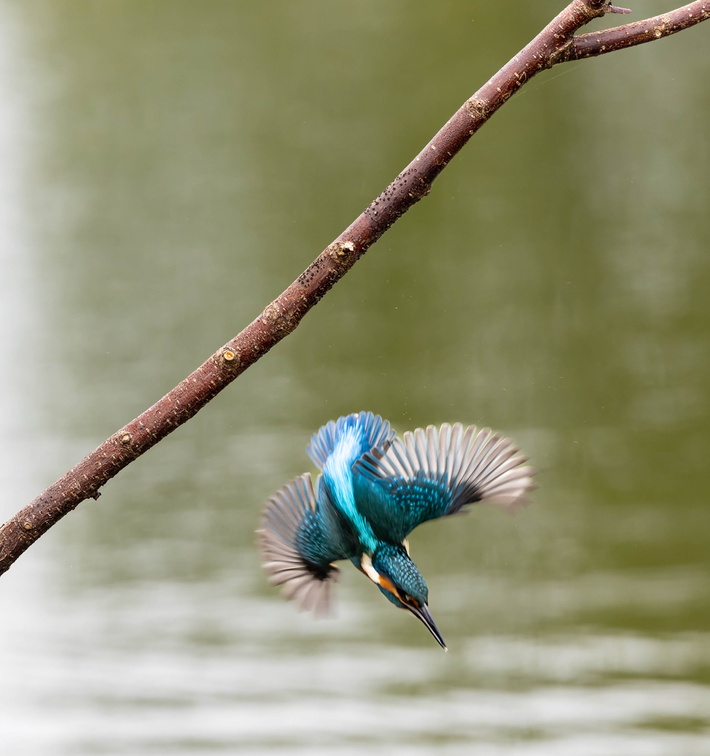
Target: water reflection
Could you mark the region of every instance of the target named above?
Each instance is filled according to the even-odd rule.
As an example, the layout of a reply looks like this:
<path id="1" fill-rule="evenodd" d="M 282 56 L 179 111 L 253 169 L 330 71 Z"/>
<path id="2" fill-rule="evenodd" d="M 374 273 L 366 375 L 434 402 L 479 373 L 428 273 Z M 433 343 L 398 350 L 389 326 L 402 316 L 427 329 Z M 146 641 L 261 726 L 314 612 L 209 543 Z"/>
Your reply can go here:
<path id="1" fill-rule="evenodd" d="M 84 505 L 35 546 L 2 581 L 0 735 L 14 754 L 173 753 L 406 753 L 555 754 L 702 754 L 710 732 L 707 467 L 709 428 L 707 159 L 696 125 L 707 121 L 700 31 L 544 79 L 505 108 L 418 207 L 385 237 L 288 339 L 196 418 L 110 483 L 99 502 Z M 506 10 L 487 5 L 469 26 L 470 7 L 455 3 L 435 12 L 398 3 L 338 8 L 316 2 L 259 5 L 119 2 L 108 5 L 38 1 L 3 5 L 0 139 L 4 277 L 0 277 L 3 351 L 13 369 L 2 372 L 3 479 L 7 514 L 162 394 L 252 318 L 380 190 L 455 106 L 505 58 L 511 43 Z M 339 615 L 323 624 L 297 614 L 266 585 L 252 540 L 259 506 L 280 483 L 310 467 L 303 448 L 312 432 L 329 418 L 362 408 L 382 413 L 400 429 L 453 420 L 491 424 L 518 439 L 541 472 L 535 506 L 512 519 L 490 508 L 416 531 L 411 545 L 431 587 L 432 610 L 452 649 L 443 655 L 415 620 L 391 609 L 353 569 L 338 587 Z M 516 21 L 520 42 L 559 5 L 545 1 Z M 657 82 L 676 92 L 684 117 L 656 111 Z M 33 344 L 51 345 L 51 360 L 39 375 L 28 357 Z"/>
<path id="2" fill-rule="evenodd" d="M 24 608 L 24 644 L 36 644 L 31 675 L 16 679 L 12 699 L 2 702 L 16 714 L 3 730 L 10 742 L 25 743 L 26 752 L 119 753 L 141 750 L 199 753 L 245 749 L 256 752 L 354 753 L 355 746 L 418 753 L 433 748 L 457 754 L 477 743 L 487 753 L 543 753 L 551 747 L 561 753 L 656 752 L 702 753 L 710 689 L 693 675 L 699 664 L 710 665 L 707 634 L 681 634 L 672 639 L 605 633 L 483 635 L 457 640 L 448 656 L 427 647 L 406 647 L 386 628 L 369 631 L 366 607 L 349 608 L 345 615 L 350 631 L 300 618 L 288 622 L 289 643 L 284 645 L 284 628 L 272 601 L 252 597 L 244 581 L 227 580 L 171 587 L 165 581 L 124 589 L 84 591 L 79 605 L 63 596 L 44 596 L 36 615 Z M 53 713 L 29 732 L 22 724 L 37 705 Z M 38 621 L 49 610 L 60 610 L 49 637 Z M 529 588 L 540 600 L 550 598 L 533 585 Z M 19 640 L 11 631 L 7 640 Z"/>

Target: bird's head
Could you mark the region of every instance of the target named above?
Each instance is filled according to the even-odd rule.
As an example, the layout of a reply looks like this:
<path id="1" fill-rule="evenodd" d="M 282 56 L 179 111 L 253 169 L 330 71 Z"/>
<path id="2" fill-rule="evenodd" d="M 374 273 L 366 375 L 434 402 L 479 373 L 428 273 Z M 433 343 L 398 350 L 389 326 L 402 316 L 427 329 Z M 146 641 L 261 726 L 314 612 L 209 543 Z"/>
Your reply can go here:
<path id="1" fill-rule="evenodd" d="M 360 564 L 360 568 L 395 606 L 408 610 L 424 624 L 443 649 L 448 649 L 428 609 L 428 588 L 419 570 L 409 556 L 405 545 L 381 544 L 371 556 L 363 554 Z"/>

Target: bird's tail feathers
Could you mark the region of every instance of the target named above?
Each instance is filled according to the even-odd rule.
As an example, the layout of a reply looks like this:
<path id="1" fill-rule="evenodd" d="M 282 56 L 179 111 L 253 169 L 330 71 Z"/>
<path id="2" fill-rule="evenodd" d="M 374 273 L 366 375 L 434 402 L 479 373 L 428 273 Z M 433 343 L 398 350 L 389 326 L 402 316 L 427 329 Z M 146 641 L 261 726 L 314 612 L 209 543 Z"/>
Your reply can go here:
<path id="1" fill-rule="evenodd" d="M 306 451 L 315 464 L 322 470 L 325 466 L 326 462 L 348 430 L 355 434 L 358 440 L 351 464 L 363 454 L 374 449 L 378 449 L 384 452 L 389 446 L 395 434 L 391 429 L 389 422 L 370 412 L 360 412 L 341 417 L 335 421 L 330 421 L 319 429 L 312 437 Z"/>

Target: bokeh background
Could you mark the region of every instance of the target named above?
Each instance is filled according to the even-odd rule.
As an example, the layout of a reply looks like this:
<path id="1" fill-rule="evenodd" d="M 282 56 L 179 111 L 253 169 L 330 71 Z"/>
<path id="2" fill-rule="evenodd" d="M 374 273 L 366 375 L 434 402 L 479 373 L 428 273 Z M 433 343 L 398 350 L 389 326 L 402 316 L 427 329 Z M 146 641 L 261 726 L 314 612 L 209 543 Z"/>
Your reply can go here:
<path id="1" fill-rule="evenodd" d="M 541 74 L 501 110 L 436 182 L 432 194 L 403 218 L 288 337 L 194 419 L 136 462 L 33 546 L 0 581 L 0 742 L 12 756 L 113 754 L 477 754 L 481 756 L 701 756 L 710 744 L 710 511 L 707 486 L 710 451 L 710 285 L 708 24 L 674 38 Z M 384 188 L 456 109 L 563 6 L 561 0 L 529 2 L 271 0 L 266 3 L 160 0 L 0 0 L 0 479 L 4 520 L 127 421 L 145 409 L 255 317 Z M 490 507 L 421 528 L 412 538 L 412 552 L 429 582 L 432 611 L 451 649 L 444 655 L 420 623 L 393 608 L 353 568 L 343 571 L 336 618 L 317 622 L 282 601 L 261 573 L 254 537 L 261 505 L 277 486 L 312 467 L 303 450 L 312 432 L 328 419 L 363 408 L 384 415 L 399 431 L 445 420 L 490 425 L 515 437 L 540 471 L 534 505 L 514 518 Z M 636 2 L 634 19 L 671 9 L 672 2 Z"/>

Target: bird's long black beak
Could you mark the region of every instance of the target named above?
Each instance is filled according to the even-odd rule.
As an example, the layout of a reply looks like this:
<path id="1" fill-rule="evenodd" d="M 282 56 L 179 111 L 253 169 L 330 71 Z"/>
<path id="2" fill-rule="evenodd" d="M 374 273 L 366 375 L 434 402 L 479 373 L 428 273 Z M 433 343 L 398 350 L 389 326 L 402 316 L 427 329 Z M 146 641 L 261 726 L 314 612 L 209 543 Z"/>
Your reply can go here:
<path id="1" fill-rule="evenodd" d="M 448 651 L 446 644 L 432 617 L 426 604 L 422 604 L 418 606 L 407 605 L 407 607 L 427 628 L 442 648 L 446 651 Z"/>

